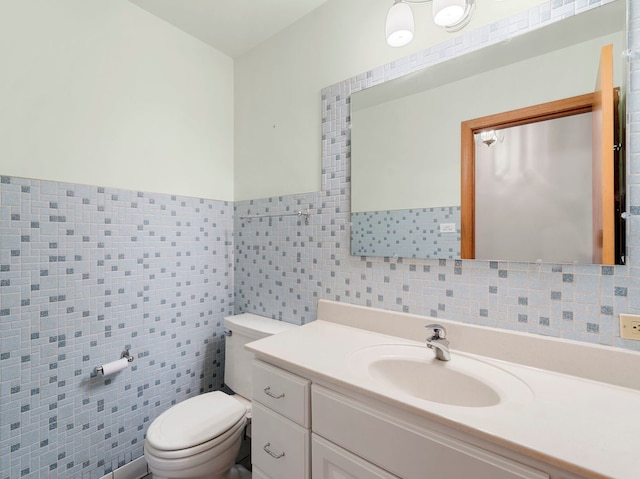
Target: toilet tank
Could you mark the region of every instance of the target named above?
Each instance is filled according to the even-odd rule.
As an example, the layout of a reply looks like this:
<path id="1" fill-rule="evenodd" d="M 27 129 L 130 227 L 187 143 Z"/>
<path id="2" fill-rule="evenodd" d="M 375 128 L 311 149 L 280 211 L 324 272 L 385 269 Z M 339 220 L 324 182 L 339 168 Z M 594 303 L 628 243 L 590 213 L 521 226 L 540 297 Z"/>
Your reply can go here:
<path id="1" fill-rule="evenodd" d="M 275 334 L 298 327 L 296 325 L 260 316 L 250 313 L 245 313 L 240 315 L 230 316 L 223 319 L 226 332 L 224 378 L 224 384 L 229 387 L 237 394 L 251 400 L 251 364 L 254 354 L 244 349 L 244 344 Z"/>

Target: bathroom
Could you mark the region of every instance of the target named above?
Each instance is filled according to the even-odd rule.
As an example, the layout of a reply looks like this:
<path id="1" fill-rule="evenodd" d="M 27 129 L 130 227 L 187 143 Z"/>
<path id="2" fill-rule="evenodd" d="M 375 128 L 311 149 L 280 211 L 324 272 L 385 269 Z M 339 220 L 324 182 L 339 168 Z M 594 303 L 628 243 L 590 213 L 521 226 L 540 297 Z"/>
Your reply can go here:
<path id="1" fill-rule="evenodd" d="M 351 256 L 350 251 L 349 143 L 345 132 L 349 92 L 421 67 L 406 58 L 428 48 L 441 48 L 447 58 L 475 44 L 458 46 L 451 39 L 541 4 L 549 12 L 595 2 L 479 1 L 470 25 L 454 34 L 432 26 L 429 6 L 415 7 L 416 39 L 406 47 L 390 48 L 384 40 L 384 18 L 392 2 L 379 0 L 309 2 L 295 23 L 250 48 L 231 44 L 225 54 L 148 12 L 150 1 L 8 0 L 1 2 L 2 114 L 0 228 L 0 478 L 101 478 L 141 457 L 146 429 L 159 414 L 181 400 L 221 388 L 224 359 L 224 316 L 248 312 L 302 325 L 314 321 L 320 298 L 639 351 L 640 342 L 620 339 L 618 317 L 622 313 L 640 314 L 640 275 L 636 266 L 638 217 L 637 172 L 635 47 L 640 31 L 628 30 L 630 80 L 627 85 L 628 172 L 627 264 L 608 266 Z M 101 380 L 90 376 L 95 367 L 118 358 L 127 347 L 135 359 L 126 370 Z M 248 221 L 240 216 L 292 213 L 309 209 L 309 219 L 290 217 Z M 630 0 L 630 20 L 636 19 L 640 2 Z M 493 3 L 493 18 L 481 5 Z"/>

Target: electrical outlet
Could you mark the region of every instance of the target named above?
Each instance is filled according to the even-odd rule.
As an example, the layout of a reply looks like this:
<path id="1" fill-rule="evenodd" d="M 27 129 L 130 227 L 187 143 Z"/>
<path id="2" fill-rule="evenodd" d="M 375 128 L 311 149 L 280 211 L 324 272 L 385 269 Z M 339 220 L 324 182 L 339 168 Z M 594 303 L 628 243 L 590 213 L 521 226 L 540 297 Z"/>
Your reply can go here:
<path id="1" fill-rule="evenodd" d="M 441 223 L 439 226 L 439 231 L 442 233 L 456 233 L 456 224 L 454 223 Z"/>
<path id="2" fill-rule="evenodd" d="M 640 340 L 640 315 L 620 314 L 620 337 L 624 339 Z"/>

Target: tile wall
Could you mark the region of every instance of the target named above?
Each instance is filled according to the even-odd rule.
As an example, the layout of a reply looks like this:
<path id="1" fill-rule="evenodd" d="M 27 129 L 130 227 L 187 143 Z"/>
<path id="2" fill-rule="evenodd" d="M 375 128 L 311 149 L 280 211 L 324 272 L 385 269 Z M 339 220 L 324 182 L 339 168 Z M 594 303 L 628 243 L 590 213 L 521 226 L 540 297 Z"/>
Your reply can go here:
<path id="1" fill-rule="evenodd" d="M 351 213 L 351 254 L 357 256 L 371 256 L 415 258 L 435 258 L 454 259 L 460 257 L 460 245 L 461 239 L 459 226 L 461 214 L 459 206 L 443 207 L 381 211 L 374 211 Z M 451 232 L 440 231 L 440 224 L 451 224 L 455 230 Z"/>
<path id="2" fill-rule="evenodd" d="M 173 403 L 205 391 L 219 389 L 222 380 L 223 342 L 223 317 L 233 312 L 232 204 L 174 196 L 16 178 L 3 176 L 0 183 L 0 479 L 96 478 L 142 455 L 144 434 L 151 421 Z M 92 376 L 95 366 L 118 359 L 124 348 L 129 348 L 135 359 L 130 368 L 110 377 Z"/>
<path id="3" fill-rule="evenodd" d="M 350 256 L 349 99 L 353 92 L 504 39 L 608 2 L 596 0 L 553 0 L 509 19 L 466 34 L 427 50 L 334 85 L 322 91 L 323 149 L 322 192 L 239 202 L 235 204 L 235 263 L 236 311 L 248 311 L 302 324 L 316 318 L 316 301 L 322 298 L 576 340 L 640 350 L 640 342 L 619 339 L 618 314 L 622 312 L 640 313 L 640 136 L 640 93 L 639 86 L 640 54 L 637 50 L 640 33 L 640 0 L 630 0 L 629 37 L 630 79 L 628 87 L 628 178 L 629 190 L 628 251 L 630 259 L 628 266 L 566 265 L 450 260 L 429 260 L 362 257 Z M 313 212 L 307 225 L 292 217 L 249 222 L 241 219 L 241 215 L 274 214 L 308 208 Z"/>

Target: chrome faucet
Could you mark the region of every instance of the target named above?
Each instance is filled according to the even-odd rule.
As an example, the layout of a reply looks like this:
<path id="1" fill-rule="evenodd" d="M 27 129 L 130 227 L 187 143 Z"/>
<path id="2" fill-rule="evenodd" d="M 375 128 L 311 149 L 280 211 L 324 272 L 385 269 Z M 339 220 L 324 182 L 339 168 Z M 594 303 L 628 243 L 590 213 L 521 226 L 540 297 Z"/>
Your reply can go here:
<path id="1" fill-rule="evenodd" d="M 442 325 L 436 324 L 431 324 L 424 327 L 433 330 L 433 335 L 429 338 L 427 338 L 426 343 L 427 347 L 434 350 L 436 359 L 443 361 L 449 361 L 451 357 L 449 349 L 449 342 L 446 338 L 446 329 Z"/>

